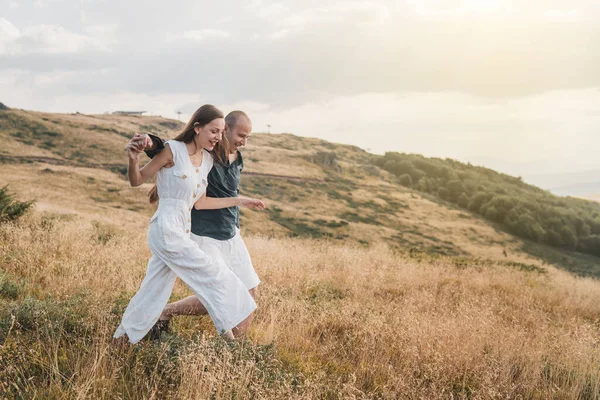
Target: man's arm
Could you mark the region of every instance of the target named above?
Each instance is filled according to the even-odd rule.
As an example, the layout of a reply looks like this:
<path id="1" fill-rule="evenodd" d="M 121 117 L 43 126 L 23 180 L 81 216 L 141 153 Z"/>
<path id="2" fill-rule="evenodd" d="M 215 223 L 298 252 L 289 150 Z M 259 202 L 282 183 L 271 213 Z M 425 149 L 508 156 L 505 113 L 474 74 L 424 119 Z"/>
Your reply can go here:
<path id="1" fill-rule="evenodd" d="M 150 138 L 152 143 L 151 147 L 144 149 L 144 151 L 149 158 L 153 158 L 164 149 L 164 144 L 165 140 L 157 136 L 150 134 L 148 134 L 149 138 Z"/>

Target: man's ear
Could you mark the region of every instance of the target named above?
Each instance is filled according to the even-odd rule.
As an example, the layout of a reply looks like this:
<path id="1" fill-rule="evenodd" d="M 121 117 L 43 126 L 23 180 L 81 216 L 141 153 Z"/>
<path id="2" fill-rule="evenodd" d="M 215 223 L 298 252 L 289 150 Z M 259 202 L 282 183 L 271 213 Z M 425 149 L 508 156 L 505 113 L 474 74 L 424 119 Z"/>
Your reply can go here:
<path id="1" fill-rule="evenodd" d="M 226 124 L 223 131 L 223 134 L 227 134 L 227 133 L 229 130 L 229 126 Z"/>

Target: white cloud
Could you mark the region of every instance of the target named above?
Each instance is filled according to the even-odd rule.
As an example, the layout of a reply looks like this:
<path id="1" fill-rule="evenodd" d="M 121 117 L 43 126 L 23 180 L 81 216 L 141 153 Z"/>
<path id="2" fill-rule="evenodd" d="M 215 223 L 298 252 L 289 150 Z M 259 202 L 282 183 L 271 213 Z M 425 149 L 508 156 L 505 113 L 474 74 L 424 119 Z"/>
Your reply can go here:
<path id="1" fill-rule="evenodd" d="M 200 105 L 199 93 L 171 93 L 151 94 L 128 91 L 117 91 L 106 94 L 55 94 L 51 91 L 47 92 L 39 91 L 46 86 L 50 87 L 63 84 L 74 78 L 79 74 L 88 79 L 99 78 L 103 71 L 91 74 L 87 74 L 71 72 L 59 72 L 33 76 L 23 71 L 9 70 L 0 75 L 0 91 L 3 95 L 1 101 L 9 107 L 39 110 L 50 112 L 64 112 L 68 113 L 78 111 L 84 113 L 100 113 L 126 109 L 144 110 L 153 115 L 160 115 L 170 118 L 177 118 L 176 112 L 182 105 L 191 103 Z"/>
<path id="2" fill-rule="evenodd" d="M 291 34 L 294 30 L 286 28 L 279 30 L 268 35 L 269 38 L 275 40 L 280 40 L 285 38 Z"/>
<path id="3" fill-rule="evenodd" d="M 215 39 L 227 39 L 231 37 L 231 33 L 222 30 L 212 29 L 204 29 L 202 30 L 189 30 L 184 32 L 182 36 L 185 39 L 196 41 L 199 41 Z"/>
<path id="4" fill-rule="evenodd" d="M 94 25 L 89 25 L 83 28 L 83 32 L 87 34 L 95 43 L 101 43 L 103 48 L 110 48 L 120 42 L 117 35 L 118 31 L 118 28 L 116 24 L 96 24 Z"/>
<path id="5" fill-rule="evenodd" d="M 74 53 L 89 49 L 97 51 L 105 51 L 109 50 L 103 40 L 88 36 L 78 34 L 68 31 L 60 25 L 54 25 L 46 24 L 30 26 L 21 31 L 13 24 L 4 18 L 0 18 L 0 54 L 8 55 L 39 54 L 55 54 Z"/>
<path id="6" fill-rule="evenodd" d="M 306 26 L 312 24 L 323 24 L 338 23 L 346 21 L 350 21 L 356 24 L 372 23 L 376 21 L 381 23 L 387 19 L 389 15 L 389 10 L 386 5 L 381 5 L 368 1 L 340 1 L 327 4 L 323 4 L 316 7 L 306 7 L 287 13 L 285 17 L 279 19 L 275 22 L 281 26 L 294 28 Z"/>
<path id="7" fill-rule="evenodd" d="M 262 1 L 254 1 L 249 4 L 248 7 L 255 12 L 258 17 L 266 19 L 274 18 L 278 18 L 286 14 L 289 10 L 288 6 L 280 2 L 276 2 L 266 5 L 263 4 Z"/>
<path id="8" fill-rule="evenodd" d="M 266 131 L 266 125 L 271 124 L 273 132 L 288 132 L 304 136 L 320 137 L 331 141 L 352 144 L 377 152 L 394 151 L 424 154 L 428 156 L 449 157 L 479 163 L 491 160 L 504 160 L 506 165 L 515 164 L 515 169 L 508 172 L 520 174 L 596 168 L 600 168 L 600 160 L 595 155 L 600 145 L 600 112 L 600 89 L 559 91 L 508 100 L 489 100 L 458 93 L 406 93 L 402 95 L 377 93 L 336 97 L 330 101 L 310 102 L 293 108 L 281 109 L 262 103 L 242 102 L 223 106 L 223 110 L 244 109 L 252 118 L 255 132 Z M 535 162 L 543 170 L 523 169 Z"/>
<path id="9" fill-rule="evenodd" d="M 17 27 L 13 25 L 10 21 L 0 17 L 0 40 L 14 40 L 20 36 L 20 32 Z"/>
<path id="10" fill-rule="evenodd" d="M 579 19 L 580 15 L 579 11 L 575 9 L 566 10 L 552 9 L 553 10 L 548 10 L 543 13 L 543 16 L 549 19 L 560 21 L 574 21 Z"/>

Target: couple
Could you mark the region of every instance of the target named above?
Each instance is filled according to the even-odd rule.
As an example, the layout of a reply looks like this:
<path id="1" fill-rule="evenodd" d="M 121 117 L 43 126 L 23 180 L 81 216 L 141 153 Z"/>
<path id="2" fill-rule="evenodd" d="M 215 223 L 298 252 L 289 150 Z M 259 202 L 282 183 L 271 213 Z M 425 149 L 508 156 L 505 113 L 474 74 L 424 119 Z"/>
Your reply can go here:
<path id="1" fill-rule="evenodd" d="M 131 186 L 139 186 L 157 173 L 156 184 L 149 194 L 151 203 L 158 201 L 158 209 L 150 220 L 148 242 L 152 254 L 145 277 L 136 295 L 132 298 L 114 335 L 115 339 L 123 345 L 126 341 L 137 343 L 150 331 L 153 338 L 159 338 L 161 333 L 167 330 L 170 318 L 176 315 L 190 315 L 209 314 L 218 332 L 231 339 L 236 339 L 244 336 L 252 320 L 259 279 L 254 270 L 248 252 L 239 232 L 239 206 L 260 210 L 266 206 L 259 200 L 238 196 L 240 175 L 244 163 L 239 148 L 245 145 L 251 131 L 251 121 L 244 112 L 234 111 L 224 117 L 223 113 L 212 105 L 203 105 L 194 114 L 178 136 L 164 143 L 159 137 L 136 134 L 126 147 L 129 159 L 128 175 Z M 194 295 L 167 305 L 177 276 L 191 289 Z M 143 168 L 139 167 L 139 156 L 144 149 L 152 159 Z"/>

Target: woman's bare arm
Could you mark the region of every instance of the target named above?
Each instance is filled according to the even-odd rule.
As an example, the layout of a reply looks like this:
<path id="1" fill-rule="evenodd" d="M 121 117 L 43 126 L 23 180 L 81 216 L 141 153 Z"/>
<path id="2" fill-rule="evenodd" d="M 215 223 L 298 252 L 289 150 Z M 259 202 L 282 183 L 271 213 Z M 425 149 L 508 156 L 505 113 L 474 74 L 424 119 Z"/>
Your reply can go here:
<path id="1" fill-rule="evenodd" d="M 153 158 L 142 168 L 139 167 L 139 159 L 140 153 L 132 149 L 128 148 L 127 151 L 129 159 L 128 172 L 128 176 L 131 186 L 135 187 L 139 186 L 150 178 L 163 167 L 173 163 L 172 159 L 173 156 L 169 146 L 165 144 L 165 150 L 160 152 Z"/>
<path id="2" fill-rule="evenodd" d="M 205 192 L 195 203 L 194 206 L 197 210 L 206 210 L 227 208 L 237 206 L 245 207 L 256 210 L 262 210 L 266 208 L 265 204 L 261 200 L 244 197 L 233 197 L 219 198 L 207 197 Z"/>

